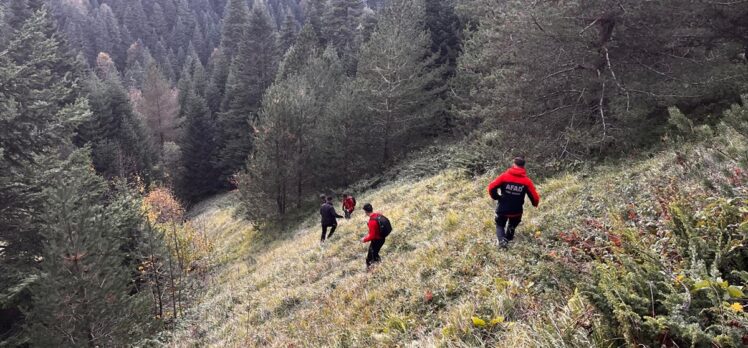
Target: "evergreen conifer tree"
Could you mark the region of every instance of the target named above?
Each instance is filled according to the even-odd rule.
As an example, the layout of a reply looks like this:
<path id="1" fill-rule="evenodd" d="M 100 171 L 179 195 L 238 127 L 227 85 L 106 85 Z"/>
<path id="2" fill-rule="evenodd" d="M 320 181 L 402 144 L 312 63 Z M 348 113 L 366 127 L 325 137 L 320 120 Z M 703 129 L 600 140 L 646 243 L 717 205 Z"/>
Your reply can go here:
<path id="1" fill-rule="evenodd" d="M 182 105 L 182 112 L 184 119 L 183 134 L 179 144 L 182 152 L 181 171 L 178 181 L 178 192 L 180 196 L 189 202 L 194 202 L 215 192 L 220 174 L 214 169 L 210 160 L 214 155 L 216 150 L 215 137 L 215 127 L 205 100 L 202 96 L 195 93 L 193 85 L 187 92 Z"/>
<path id="2" fill-rule="evenodd" d="M 131 294 L 133 284 L 131 276 L 132 271 L 126 262 L 122 248 L 128 231 L 123 229 L 129 213 L 119 208 L 136 209 L 137 203 L 104 206 L 107 184 L 90 170 L 90 161 L 80 150 L 71 156 L 49 179 L 50 187 L 46 190 L 48 199 L 42 211 L 44 240 L 40 279 L 32 288 L 34 304 L 29 314 L 27 324 L 32 344 L 36 346 L 123 346 L 138 339 L 135 328 L 148 322 L 143 293 Z"/>
<path id="3" fill-rule="evenodd" d="M 253 131 L 251 125 L 256 119 L 264 92 L 274 79 L 277 65 L 277 39 L 269 18 L 264 7 L 257 5 L 252 9 L 250 23 L 236 56 L 233 61 L 226 88 L 226 94 L 222 108 L 223 112 L 218 116 L 218 129 L 217 140 L 219 144 L 219 149 L 216 160 L 216 165 L 220 170 L 225 181 L 231 176 L 242 169 L 251 150 Z"/>
<path id="4" fill-rule="evenodd" d="M 296 38 L 297 32 L 297 23 L 289 9 L 287 10 L 285 18 L 284 18 L 279 36 L 279 52 L 283 54 L 292 46 Z"/>
<path id="5" fill-rule="evenodd" d="M 3 314 L 3 327 L 0 336 L 1 345 L 17 345 L 22 343 L 12 340 L 20 333 L 23 316 L 19 308 L 30 306 L 28 295 L 29 286 L 36 282 L 35 268 L 43 250 L 42 220 L 39 214 L 45 202 L 44 188 L 50 184 L 43 176 L 50 167 L 45 159 L 56 157 L 61 150 L 69 150 L 69 139 L 78 124 L 91 115 L 85 99 L 79 98 L 77 85 L 80 72 L 77 60 L 69 54 L 66 46 L 54 29 L 54 23 L 48 11 L 44 8 L 25 7 L 35 2 L 18 2 L 27 12 L 19 12 L 7 28 L 15 33 L 0 45 L 0 139 L 0 238 L 1 249 L 0 258 L 0 310 Z"/>
<path id="6" fill-rule="evenodd" d="M 245 0 L 229 0 L 226 5 L 221 41 L 221 49 L 226 57 L 231 61 L 236 53 L 242 41 L 244 41 L 246 31 L 249 25 L 249 11 Z"/>
<path id="7" fill-rule="evenodd" d="M 278 70 L 277 79 L 283 79 L 300 71 L 307 62 L 309 58 L 319 53 L 320 50 L 318 37 L 315 33 L 311 24 L 307 24 L 306 23 L 297 37 L 294 44 L 286 51 Z"/>
<path id="8" fill-rule="evenodd" d="M 405 139 L 411 138 L 433 122 L 434 115 L 442 106 L 435 96 L 441 91 L 430 88 L 439 76 L 438 70 L 428 69 L 434 58 L 424 59 L 429 56 L 431 42 L 430 37 L 424 26 L 425 14 L 423 0 L 392 0 L 384 9 L 377 29 L 362 50 L 357 79 L 360 93 L 359 97 L 371 122 L 371 131 L 367 140 L 370 146 L 380 147 L 384 162 L 391 160 L 392 155 L 400 151 Z"/>
<path id="9" fill-rule="evenodd" d="M 93 116 L 80 127 L 76 138 L 78 145 L 91 144 L 93 163 L 98 172 L 108 178 L 130 178 L 141 175 L 148 181 L 151 179 L 152 169 L 157 154 L 154 150 L 143 121 L 135 115 L 127 92 L 122 85 L 115 70 L 111 73 L 100 77 L 92 75 L 86 85 Z M 108 71 L 115 68 L 109 59 L 110 67 L 99 71 Z"/>

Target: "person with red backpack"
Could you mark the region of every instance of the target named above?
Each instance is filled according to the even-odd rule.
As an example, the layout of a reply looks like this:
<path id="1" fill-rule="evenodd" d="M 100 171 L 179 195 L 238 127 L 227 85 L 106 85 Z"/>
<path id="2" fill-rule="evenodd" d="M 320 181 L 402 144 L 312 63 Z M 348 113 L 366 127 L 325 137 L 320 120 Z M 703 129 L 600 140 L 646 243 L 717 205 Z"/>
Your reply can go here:
<path id="1" fill-rule="evenodd" d="M 496 224 L 496 234 L 500 248 L 506 248 L 509 242 L 513 239 L 515 231 L 522 219 L 525 196 L 529 198 L 534 207 L 538 207 L 540 201 L 540 197 L 535 188 L 534 184 L 527 175 L 524 167 L 526 163 L 524 157 L 519 156 L 514 159 L 514 165 L 488 185 L 488 192 L 491 198 L 498 201 L 495 220 Z"/>
<path id="2" fill-rule="evenodd" d="M 350 219 L 353 211 L 355 210 L 356 202 L 355 198 L 352 196 L 348 194 L 344 194 L 344 197 L 342 207 L 346 219 Z"/>
<path id="3" fill-rule="evenodd" d="M 369 231 L 368 235 L 362 238 L 361 242 L 364 243 L 371 242 L 369 246 L 366 261 L 367 270 L 369 270 L 372 265 L 381 261 L 379 253 L 385 242 L 386 237 L 391 233 L 392 227 L 388 219 L 380 213 L 374 213 L 372 205 L 367 203 L 362 207 L 369 220 L 367 224 Z"/>

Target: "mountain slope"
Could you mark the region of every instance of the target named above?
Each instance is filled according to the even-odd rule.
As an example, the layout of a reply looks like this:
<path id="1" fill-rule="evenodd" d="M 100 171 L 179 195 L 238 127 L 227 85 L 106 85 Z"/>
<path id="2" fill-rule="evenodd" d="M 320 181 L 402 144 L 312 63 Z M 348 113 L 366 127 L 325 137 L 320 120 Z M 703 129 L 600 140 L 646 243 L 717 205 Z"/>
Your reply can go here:
<path id="1" fill-rule="evenodd" d="M 359 205 L 369 201 L 391 219 L 395 229 L 382 250 L 383 263 L 371 273 L 364 272 L 365 246 L 358 242 L 365 232 L 366 219 L 359 209 L 350 221 L 342 221 L 333 239 L 320 249 L 318 219 L 314 213 L 291 234 L 272 242 L 263 242 L 251 225 L 232 216 L 235 198 L 230 194 L 202 205 L 194 219 L 211 231 L 216 244 L 218 267 L 211 272 L 209 287 L 174 338 L 174 346 L 472 346 L 479 345 L 522 346 L 619 346 L 628 333 L 609 326 L 615 317 L 604 310 L 613 300 L 598 299 L 608 278 L 616 276 L 605 268 L 611 265 L 626 270 L 626 260 L 637 257 L 636 247 L 659 255 L 674 252 L 678 222 L 671 207 L 687 204 L 698 213 L 715 200 L 739 197 L 724 204 L 744 209 L 747 177 L 730 155 L 744 149 L 742 141 L 725 142 L 681 147 L 680 152 L 668 151 L 646 160 L 557 177 L 539 183 L 538 188 L 543 198 L 539 209 L 528 208 L 514 244 L 508 251 L 499 251 L 494 244 L 493 204 L 484 191 L 490 177 L 471 178 L 454 170 L 419 181 L 394 182 L 358 197 Z M 674 261 L 656 274 L 685 274 L 680 280 L 698 282 L 697 274 L 686 269 L 688 265 Z M 748 221 L 745 214 L 736 215 L 742 223 Z M 736 311 L 737 320 L 744 323 L 746 318 Z"/>

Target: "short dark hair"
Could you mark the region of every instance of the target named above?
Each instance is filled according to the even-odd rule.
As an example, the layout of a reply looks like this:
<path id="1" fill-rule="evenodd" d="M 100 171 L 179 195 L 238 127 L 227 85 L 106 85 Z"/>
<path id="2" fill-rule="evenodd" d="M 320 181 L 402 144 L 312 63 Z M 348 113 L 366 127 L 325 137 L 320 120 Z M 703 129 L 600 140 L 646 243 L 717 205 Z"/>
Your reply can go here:
<path id="1" fill-rule="evenodd" d="M 330 202 L 333 200 L 333 197 L 331 196 L 327 196 L 326 199 L 329 203 Z"/>
<path id="2" fill-rule="evenodd" d="M 519 167 L 524 167 L 526 163 L 524 156 L 518 156 L 514 158 L 514 164 Z"/>
<path id="3" fill-rule="evenodd" d="M 373 211 L 373 206 L 369 203 L 365 203 L 363 207 L 363 210 L 368 213 L 372 213 Z"/>

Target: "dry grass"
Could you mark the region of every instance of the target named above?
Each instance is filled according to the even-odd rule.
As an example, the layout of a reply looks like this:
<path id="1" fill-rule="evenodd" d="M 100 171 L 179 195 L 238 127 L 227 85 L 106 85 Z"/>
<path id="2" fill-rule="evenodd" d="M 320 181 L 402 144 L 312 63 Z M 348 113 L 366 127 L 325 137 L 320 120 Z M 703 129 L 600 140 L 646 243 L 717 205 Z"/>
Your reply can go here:
<path id="1" fill-rule="evenodd" d="M 556 237 L 590 219 L 602 219 L 604 223 L 615 223 L 616 219 L 632 202 L 638 202 L 637 209 L 657 211 L 657 204 L 651 200 L 651 189 L 633 192 L 642 181 L 656 182 L 662 173 L 676 171 L 674 155 L 664 155 L 623 168 L 601 168 L 588 178 L 580 174 L 557 177 L 538 185 L 543 198 L 540 210 L 528 208 L 514 245 L 507 251 L 499 251 L 494 243 L 493 204 L 484 191 L 490 177 L 471 179 L 451 170 L 421 181 L 395 182 L 357 198 L 361 205 L 369 201 L 391 219 L 395 229 L 382 250 L 383 263 L 371 273 L 365 271 L 366 246 L 358 241 L 365 233 L 366 218 L 359 209 L 350 220 L 341 220 L 337 233 L 322 249 L 319 244 L 319 228 L 313 213 L 290 238 L 254 246 L 257 233 L 250 224 L 233 216 L 233 195 L 225 196 L 200 206 L 193 220 L 206 228 L 215 240 L 217 254 L 208 289 L 172 339 L 173 347 L 208 346 L 235 347 L 256 346 L 287 347 L 370 347 L 470 347 L 484 345 L 510 347 L 581 347 L 617 345 L 596 334 L 596 314 L 577 292 L 578 271 L 586 265 L 571 264 L 562 257 L 572 251 Z"/>

